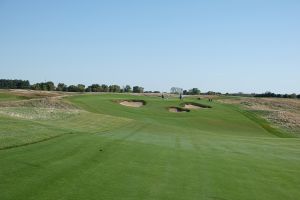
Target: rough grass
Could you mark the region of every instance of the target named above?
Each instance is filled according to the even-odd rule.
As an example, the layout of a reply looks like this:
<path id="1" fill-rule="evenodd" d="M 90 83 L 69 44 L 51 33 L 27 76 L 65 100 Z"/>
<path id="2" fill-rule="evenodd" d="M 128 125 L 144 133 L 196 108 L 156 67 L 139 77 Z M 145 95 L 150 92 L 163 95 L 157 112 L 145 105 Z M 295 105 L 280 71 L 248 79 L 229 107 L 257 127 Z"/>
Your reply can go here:
<path id="1" fill-rule="evenodd" d="M 82 111 L 78 110 L 72 109 L 67 109 L 47 108 L 27 107 L 5 107 L 0 109 L 0 114 L 23 119 L 40 120 L 45 120 L 60 119 L 62 120 L 80 112 Z"/>
<path id="2" fill-rule="evenodd" d="M 290 132 L 299 136 L 300 132 L 300 100 L 296 99 L 269 98 L 237 97 L 224 97 L 218 101 L 229 104 L 237 105 L 243 109 L 243 110 L 247 110 L 258 115 L 268 121 L 275 125 L 279 128 L 286 132 Z"/>
<path id="3" fill-rule="evenodd" d="M 75 114 L 77 114 L 82 111 L 78 109 L 73 105 L 61 99 L 53 98 L 44 98 L 40 99 L 34 99 L 14 101 L 4 101 L 0 102 L 0 115 L 8 116 L 13 117 L 24 119 L 39 120 L 63 119 Z"/>
<path id="4" fill-rule="evenodd" d="M 158 97 L 152 97 L 121 95 L 81 95 L 67 98 L 84 112 L 74 115 L 63 120 L 21 120 L 17 118 L 5 117 L 0 118 L 1 135 L 12 135 L 12 139 L 22 138 L 27 139 L 26 134 L 33 137 L 41 133 L 60 134 L 60 137 L 33 144 L 15 148 L 0 150 L 0 182 L 1 200 L 12 199 L 123 199 L 207 199 L 248 200 L 257 199 L 292 200 L 299 199 L 300 171 L 300 140 L 296 138 L 282 138 L 264 126 L 268 122 L 251 114 L 243 113 L 237 106 L 225 105 L 215 102 L 211 103 L 212 109 L 195 110 L 189 113 L 176 114 L 168 112 L 167 107 L 179 107 L 181 102 L 177 99 L 162 100 Z M 111 100 L 132 99 L 138 99 L 148 101 L 141 109 L 135 109 L 117 104 Z M 185 99 L 187 103 L 194 99 Z"/>

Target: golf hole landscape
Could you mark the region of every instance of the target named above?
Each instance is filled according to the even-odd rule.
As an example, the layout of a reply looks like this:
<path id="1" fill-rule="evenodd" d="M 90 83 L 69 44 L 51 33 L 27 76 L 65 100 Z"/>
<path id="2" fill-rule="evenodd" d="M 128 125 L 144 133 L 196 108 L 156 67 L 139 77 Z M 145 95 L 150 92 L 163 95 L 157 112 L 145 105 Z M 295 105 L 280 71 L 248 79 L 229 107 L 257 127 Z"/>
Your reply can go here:
<path id="1" fill-rule="evenodd" d="M 214 101 L 209 101 L 210 97 L 187 96 L 181 101 L 177 95 L 170 95 L 166 100 L 157 95 L 142 95 L 98 93 L 94 94 L 16 90 L 1 90 L 0 95 L 0 180 L 1 199 L 118 199 L 228 199 L 296 199 L 300 194 L 300 141 L 297 134 L 286 131 L 246 108 L 239 105 L 253 105 L 256 101 L 248 97 L 241 103 L 239 98 L 213 96 Z M 291 99 L 290 106 L 294 105 L 295 101 Z M 295 106 L 299 106 L 297 99 Z"/>
<path id="2" fill-rule="evenodd" d="M 86 0 L 0 0 L 0 200 L 300 200 L 300 0 Z"/>

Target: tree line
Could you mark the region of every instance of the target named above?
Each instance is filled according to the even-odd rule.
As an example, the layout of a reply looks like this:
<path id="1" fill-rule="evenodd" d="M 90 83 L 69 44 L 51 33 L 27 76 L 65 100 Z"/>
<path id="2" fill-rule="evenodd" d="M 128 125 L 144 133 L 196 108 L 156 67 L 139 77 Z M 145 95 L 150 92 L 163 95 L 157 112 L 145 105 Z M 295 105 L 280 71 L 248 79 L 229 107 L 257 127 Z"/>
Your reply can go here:
<path id="1" fill-rule="evenodd" d="M 144 93 L 144 88 L 139 86 L 135 86 L 131 87 L 132 86 L 128 85 L 122 87 L 118 85 L 94 84 L 91 85 L 86 87 L 84 84 L 70 85 L 69 86 L 63 83 L 61 83 L 57 84 L 57 86 L 51 81 L 36 83 L 31 85 L 29 81 L 27 80 L 18 80 L 0 79 L 0 89 L 30 89 L 34 90 L 53 91 L 75 92 L 103 92 L 124 93 Z"/>
<path id="2" fill-rule="evenodd" d="M 0 89 L 27 89 L 49 91 L 53 91 L 76 92 L 101 92 L 124 93 L 160 93 L 160 91 L 144 91 L 144 88 L 139 86 L 133 86 L 127 85 L 122 87 L 118 85 L 94 84 L 86 87 L 84 84 L 70 85 L 69 86 L 63 83 L 59 83 L 57 86 L 51 81 L 36 83 L 31 85 L 28 80 L 22 80 L 14 79 L 16 80 L 4 79 L 0 79 Z M 278 94 L 267 91 L 267 92 L 259 94 L 251 93 L 253 94 L 237 93 L 226 93 L 223 95 L 229 96 L 234 96 L 257 97 L 263 97 L 286 98 L 296 98 L 300 99 L 300 94 Z M 222 93 L 218 92 L 208 91 L 210 92 L 203 93 L 197 88 L 193 88 L 188 90 L 184 90 L 181 88 L 176 87 L 172 87 L 170 92 L 175 94 L 192 95 L 206 94 L 209 95 L 222 95 Z"/>
<path id="3" fill-rule="evenodd" d="M 300 94 L 298 94 L 298 95 L 294 93 L 292 94 L 278 94 L 274 93 L 267 91 L 269 92 L 267 92 L 260 94 L 255 94 L 254 97 L 269 97 L 284 98 L 300 98 Z"/>
<path id="4" fill-rule="evenodd" d="M 181 88 L 177 87 L 173 87 L 170 89 L 170 93 L 172 94 L 176 94 L 191 95 L 198 95 L 202 92 L 197 88 L 193 88 L 188 90 L 184 90 Z"/>
<path id="5" fill-rule="evenodd" d="M 226 93 L 223 95 L 228 96 L 232 96 L 249 97 L 263 97 L 270 98 L 268 97 L 277 98 L 296 98 L 300 99 L 300 94 L 298 94 L 298 95 L 294 93 L 292 94 L 278 94 L 267 91 L 268 92 L 258 94 L 254 93 L 249 94 L 240 92 L 238 93 Z"/>
<path id="6" fill-rule="evenodd" d="M 0 88 L 3 89 L 28 89 L 30 88 L 30 84 L 28 80 L 12 80 L 4 79 L 0 79 Z"/>

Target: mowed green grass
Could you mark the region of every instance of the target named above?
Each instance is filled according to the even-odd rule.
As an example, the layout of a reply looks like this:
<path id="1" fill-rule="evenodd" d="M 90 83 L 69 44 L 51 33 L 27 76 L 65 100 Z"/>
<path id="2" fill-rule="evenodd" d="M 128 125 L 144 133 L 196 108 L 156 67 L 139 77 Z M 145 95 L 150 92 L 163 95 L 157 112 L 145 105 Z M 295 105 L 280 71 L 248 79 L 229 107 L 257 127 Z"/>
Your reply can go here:
<path id="1" fill-rule="evenodd" d="M 8 101 L 17 100 L 27 99 L 26 97 L 22 96 L 15 95 L 4 90 L 2 91 L 0 91 L 0 102 L 4 101 Z"/>
<path id="2" fill-rule="evenodd" d="M 71 97 L 66 99 L 85 111 L 79 115 L 75 115 L 69 118 L 61 120 L 56 119 L 40 121 L 21 120 L 3 116 L 0 119 L 1 129 L 0 135 L 14 133 L 16 138 L 23 127 L 23 134 L 35 135 L 46 126 L 44 132 L 53 133 L 59 136 L 45 141 L 32 144 L 18 140 L 19 147 L 0 150 L 0 199 L 136 199 L 213 199 L 218 200 L 263 199 L 300 199 L 300 138 L 285 138 L 270 129 L 266 128 L 266 122 L 230 106 L 208 102 L 203 100 L 199 102 L 212 106 L 212 109 L 205 109 L 193 110 L 188 113 L 171 113 L 166 109 L 170 106 L 178 106 L 181 102 L 176 99 L 162 100 L 157 97 L 143 97 L 119 94 L 114 95 L 83 95 Z M 115 101 L 122 99 L 142 99 L 147 101 L 147 105 L 140 108 L 131 108 L 120 105 Z M 199 101 L 194 99 L 187 99 L 184 101 Z M 8 141 L 7 146 L 15 144 Z M 30 125 L 31 129 L 25 127 Z M 31 144 L 24 146 L 20 144 Z"/>

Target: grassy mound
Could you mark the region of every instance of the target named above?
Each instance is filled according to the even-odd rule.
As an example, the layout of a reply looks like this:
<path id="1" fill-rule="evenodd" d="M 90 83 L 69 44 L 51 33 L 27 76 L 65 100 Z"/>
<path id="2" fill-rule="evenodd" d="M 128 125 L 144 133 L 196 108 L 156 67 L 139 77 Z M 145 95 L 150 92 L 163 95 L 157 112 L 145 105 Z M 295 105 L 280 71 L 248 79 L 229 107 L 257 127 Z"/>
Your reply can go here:
<path id="1" fill-rule="evenodd" d="M 43 98 L 41 99 L 34 99 L 15 101 L 4 101 L 0 102 L 0 114 L 12 117 L 34 120 L 39 120 L 60 119 L 64 119 L 74 114 L 78 114 L 81 111 L 71 104 L 60 99 L 52 98 Z"/>

